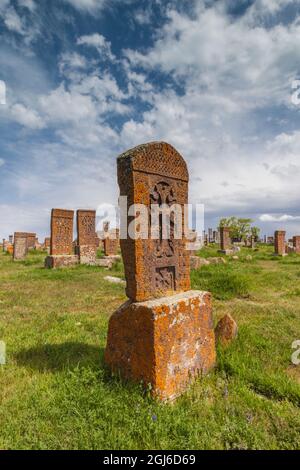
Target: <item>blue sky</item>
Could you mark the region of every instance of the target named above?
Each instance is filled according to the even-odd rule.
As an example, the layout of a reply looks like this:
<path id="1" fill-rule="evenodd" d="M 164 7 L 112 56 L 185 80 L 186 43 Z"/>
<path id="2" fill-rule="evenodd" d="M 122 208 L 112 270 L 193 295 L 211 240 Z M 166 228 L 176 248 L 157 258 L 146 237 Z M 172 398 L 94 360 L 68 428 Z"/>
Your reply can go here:
<path id="1" fill-rule="evenodd" d="M 116 156 L 131 147 L 151 140 L 164 140 L 175 146 L 188 162 L 190 173 L 190 202 L 205 204 L 206 226 L 216 227 L 219 217 L 232 215 L 253 217 L 264 233 L 271 234 L 276 229 L 285 228 L 289 235 L 300 234 L 300 99 L 292 100 L 292 95 L 298 96 L 292 85 L 300 76 L 300 0 L 209 1 L 201 0 L 54 0 L 47 2 L 40 0 L 0 0 L 0 78 L 6 85 L 6 104 L 0 104 L 0 238 L 5 237 L 17 230 L 37 231 L 41 238 L 49 233 L 50 211 L 52 207 L 73 208 L 99 208 L 99 213 L 117 202 Z"/>

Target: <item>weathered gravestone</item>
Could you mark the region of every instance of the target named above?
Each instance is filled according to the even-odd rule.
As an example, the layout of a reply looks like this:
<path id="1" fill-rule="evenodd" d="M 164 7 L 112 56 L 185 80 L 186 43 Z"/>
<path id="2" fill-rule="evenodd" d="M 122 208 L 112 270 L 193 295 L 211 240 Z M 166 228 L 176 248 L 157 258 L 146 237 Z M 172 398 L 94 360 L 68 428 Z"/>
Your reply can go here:
<path id="1" fill-rule="evenodd" d="M 9 235 L 9 244 L 12 245 L 13 243 L 13 235 Z"/>
<path id="2" fill-rule="evenodd" d="M 35 233 L 23 232 L 15 232 L 14 235 L 14 243 L 19 238 L 26 238 L 27 249 L 34 249 L 35 245 L 36 234 Z"/>
<path id="3" fill-rule="evenodd" d="M 103 240 L 103 245 L 104 253 L 106 257 L 116 256 L 118 253 L 119 243 L 119 231 L 115 230 L 114 233 L 108 232 Z"/>
<path id="4" fill-rule="evenodd" d="M 230 229 L 227 227 L 220 227 L 220 245 L 221 251 L 225 252 L 228 250 L 230 250 L 231 246 Z"/>
<path id="5" fill-rule="evenodd" d="M 96 249 L 97 251 L 96 242 L 95 228 L 96 222 L 96 210 L 77 210 L 77 236 L 78 252 L 80 264 L 94 265 L 96 260 Z"/>
<path id="6" fill-rule="evenodd" d="M 207 372 L 215 365 L 215 342 L 210 292 L 190 291 L 190 269 L 189 252 L 186 248 L 186 237 L 175 238 L 172 223 L 168 239 L 162 239 L 161 217 L 159 217 L 158 237 L 154 240 L 149 237 L 123 237 L 123 223 L 128 228 L 132 221 L 132 216 L 121 221 L 121 249 L 124 262 L 127 285 L 126 290 L 129 300 L 116 311 L 110 319 L 105 357 L 106 362 L 113 371 L 118 372 L 125 378 L 151 385 L 152 394 L 163 400 L 173 399 L 182 393 L 194 377 Z M 152 223 L 150 207 L 154 205 L 159 208 L 164 204 L 171 206 L 175 203 L 183 207 L 188 201 L 188 184 L 189 176 L 185 161 L 173 147 L 166 143 L 154 142 L 137 147 L 125 153 L 118 158 L 118 179 L 121 196 L 127 196 L 129 208 L 132 204 L 145 205 L 149 227 Z M 186 225 L 183 216 L 182 225 Z"/>
<path id="7" fill-rule="evenodd" d="M 78 263 L 78 256 L 74 255 L 72 246 L 73 236 L 73 227 L 74 211 L 61 209 L 52 209 L 51 218 L 51 226 L 50 249 L 50 256 L 47 256 L 45 260 L 45 266 L 49 268 L 55 268 L 74 265 Z"/>
<path id="8" fill-rule="evenodd" d="M 277 230 L 279 231 L 275 231 L 275 237 L 274 235 L 275 243 L 274 241 L 275 249 L 275 254 L 279 256 L 284 256 L 287 254 L 286 251 L 285 238 L 286 232 L 281 230 Z"/>
<path id="9" fill-rule="evenodd" d="M 28 247 L 27 242 L 28 241 L 27 237 L 23 237 L 17 236 L 16 238 L 16 233 L 14 239 L 13 259 L 14 261 L 23 260 L 25 259 L 28 251 Z"/>
<path id="10" fill-rule="evenodd" d="M 300 254 L 300 236 L 294 236 L 293 239 L 293 243 L 294 251 L 298 254 Z"/>

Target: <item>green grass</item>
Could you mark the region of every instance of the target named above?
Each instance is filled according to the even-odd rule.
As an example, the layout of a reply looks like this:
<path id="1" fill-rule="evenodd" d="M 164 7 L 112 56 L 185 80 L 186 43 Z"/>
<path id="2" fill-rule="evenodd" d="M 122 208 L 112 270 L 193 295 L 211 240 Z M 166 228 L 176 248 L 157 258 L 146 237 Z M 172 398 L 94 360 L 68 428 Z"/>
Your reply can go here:
<path id="1" fill-rule="evenodd" d="M 292 342 L 300 337 L 300 304 L 299 300 L 300 256 L 289 256 L 283 259 L 272 256 L 272 248 L 263 246 L 256 252 L 243 248 L 236 262 L 227 257 L 227 264 L 206 266 L 191 274 L 192 288 L 210 290 L 213 294 L 213 303 L 215 322 L 226 313 L 230 313 L 238 322 L 240 332 L 237 339 L 228 349 L 218 348 L 218 366 L 209 376 L 199 380 L 173 404 L 161 404 L 153 400 L 141 386 L 123 382 L 117 376 L 111 377 L 105 367 L 103 358 L 109 315 L 126 299 L 123 286 L 106 282 L 103 278 L 109 273 L 101 268 L 80 266 L 55 271 L 43 269 L 44 254 L 31 253 L 25 262 L 12 263 L 10 256 L 0 253 L 0 339 L 7 343 L 7 364 L 0 367 L 0 449 L 300 449 L 300 366 L 291 366 Z M 199 253 L 202 257 L 219 256 L 215 248 L 209 247 Z M 122 262 L 108 274 L 114 276 L 124 277 Z M 253 256 L 252 262 L 245 259 L 248 253 Z"/>

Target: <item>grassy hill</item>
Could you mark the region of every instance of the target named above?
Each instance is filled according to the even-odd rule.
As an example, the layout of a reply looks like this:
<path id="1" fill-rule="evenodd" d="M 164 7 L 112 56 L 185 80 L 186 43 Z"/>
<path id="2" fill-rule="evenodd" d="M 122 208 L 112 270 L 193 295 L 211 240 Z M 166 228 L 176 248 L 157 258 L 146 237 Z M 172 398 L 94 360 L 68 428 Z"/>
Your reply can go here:
<path id="1" fill-rule="evenodd" d="M 296 449 L 300 447 L 300 366 L 291 365 L 292 342 L 300 338 L 300 255 L 290 255 L 283 259 L 272 256 L 272 247 L 261 246 L 257 253 L 244 248 L 236 261 L 228 260 L 227 264 L 205 266 L 191 275 L 193 288 L 209 290 L 213 293 L 215 322 L 228 311 L 239 324 L 239 337 L 228 349 L 218 349 L 218 368 L 203 380 L 199 379 L 187 392 L 173 404 L 165 405 L 155 402 L 141 386 L 123 382 L 117 377 L 111 377 L 104 367 L 103 357 L 109 315 L 126 299 L 123 286 L 109 283 L 103 279 L 108 273 L 105 269 L 82 266 L 54 271 L 43 269 L 44 254 L 32 253 L 25 262 L 12 263 L 10 256 L 0 253 L 0 340 L 5 341 L 7 349 L 7 364 L 0 367 L 0 448 L 5 449 L 217 449 Z M 198 254 L 205 257 L 216 256 L 216 250 L 211 246 Z M 120 263 L 109 275 L 123 277 L 123 269 Z M 250 262 L 246 258 L 250 253 L 254 257 Z"/>

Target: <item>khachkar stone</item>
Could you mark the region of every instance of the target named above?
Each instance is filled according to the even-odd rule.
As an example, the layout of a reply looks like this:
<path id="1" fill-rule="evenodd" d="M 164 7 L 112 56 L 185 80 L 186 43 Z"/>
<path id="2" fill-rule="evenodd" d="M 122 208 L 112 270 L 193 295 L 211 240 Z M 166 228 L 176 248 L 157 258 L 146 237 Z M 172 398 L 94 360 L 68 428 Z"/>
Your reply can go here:
<path id="1" fill-rule="evenodd" d="M 50 249 L 50 256 L 47 256 L 45 262 L 45 266 L 49 268 L 54 268 L 74 265 L 78 263 L 78 256 L 74 255 L 72 246 L 73 236 L 73 227 L 74 211 L 61 209 L 52 209 L 51 218 L 51 226 Z"/>
<path id="2" fill-rule="evenodd" d="M 27 237 L 14 236 L 14 242 L 13 257 L 14 261 L 24 260 L 26 257 L 28 249 L 27 238 Z"/>
<path id="3" fill-rule="evenodd" d="M 112 371 L 119 373 L 124 377 L 151 386 L 152 394 L 163 400 L 172 400 L 182 393 L 193 378 L 206 373 L 215 365 L 216 354 L 211 303 L 211 296 L 208 292 L 190 291 L 190 274 L 189 251 L 186 247 L 186 238 L 175 239 L 173 228 L 169 233 L 169 240 L 162 239 L 161 217 L 159 219 L 159 237 L 154 240 L 147 237 L 135 239 L 131 238 L 123 239 L 123 220 L 121 220 L 121 248 L 124 262 L 129 300 L 118 309 L 110 318 L 105 359 Z M 129 208 L 132 204 L 143 204 L 147 207 L 149 228 L 151 226 L 150 205 L 172 204 L 176 203 L 182 206 L 188 202 L 188 173 L 185 161 L 170 144 L 154 142 L 137 147 L 118 157 L 118 178 L 121 196 L 127 196 Z M 132 217 L 125 220 L 126 232 L 132 221 Z M 183 216 L 182 225 L 188 227 L 187 222 Z"/>
<path id="4" fill-rule="evenodd" d="M 80 264 L 95 265 L 96 259 L 96 249 L 97 251 L 96 242 L 95 232 L 96 218 L 96 210 L 77 210 L 77 236 L 78 252 Z"/>
<path id="5" fill-rule="evenodd" d="M 285 238 L 286 233 L 287 232 L 279 230 L 281 231 L 275 231 L 275 254 L 280 256 L 284 256 L 286 255 Z"/>
<path id="6" fill-rule="evenodd" d="M 117 256 L 120 242 L 119 239 L 119 233 L 118 231 L 114 231 L 114 233 L 109 233 L 109 231 L 103 240 L 104 255 L 107 257 Z"/>
<path id="7" fill-rule="evenodd" d="M 221 252 L 225 253 L 226 254 L 229 250 L 230 252 L 231 246 L 230 229 L 227 227 L 220 227 L 220 244 Z"/>
<path id="8" fill-rule="evenodd" d="M 300 254 L 300 236 L 294 236 L 293 239 L 293 243 L 294 251 L 298 254 Z"/>
<path id="9" fill-rule="evenodd" d="M 14 235 L 14 242 L 19 238 L 26 238 L 27 248 L 28 249 L 34 249 L 35 247 L 35 243 L 36 235 L 35 233 L 23 232 L 15 232 Z"/>

